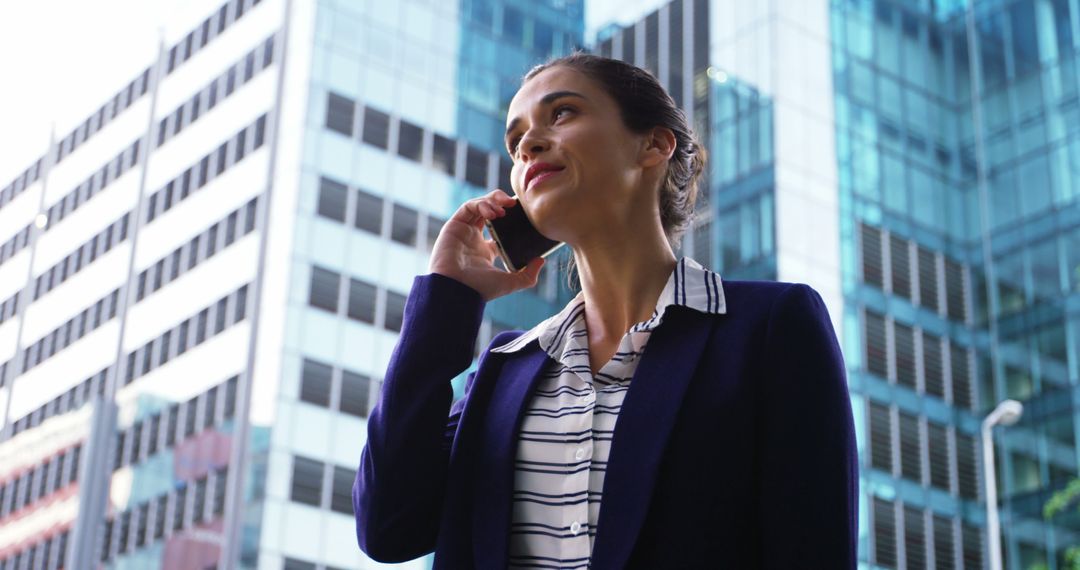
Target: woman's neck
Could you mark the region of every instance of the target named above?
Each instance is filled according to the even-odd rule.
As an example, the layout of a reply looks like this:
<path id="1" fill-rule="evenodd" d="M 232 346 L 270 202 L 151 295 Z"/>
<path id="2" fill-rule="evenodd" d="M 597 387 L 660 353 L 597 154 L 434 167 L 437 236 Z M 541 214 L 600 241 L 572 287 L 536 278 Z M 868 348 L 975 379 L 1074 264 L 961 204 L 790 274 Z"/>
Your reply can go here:
<path id="1" fill-rule="evenodd" d="M 603 241 L 573 248 L 575 259 L 585 301 L 585 314 L 590 342 L 618 342 L 634 324 L 651 318 L 658 298 L 676 265 L 677 259 L 661 229 L 659 239 L 651 232 L 644 231 L 632 232 L 621 236 L 612 234 L 605 235 Z"/>

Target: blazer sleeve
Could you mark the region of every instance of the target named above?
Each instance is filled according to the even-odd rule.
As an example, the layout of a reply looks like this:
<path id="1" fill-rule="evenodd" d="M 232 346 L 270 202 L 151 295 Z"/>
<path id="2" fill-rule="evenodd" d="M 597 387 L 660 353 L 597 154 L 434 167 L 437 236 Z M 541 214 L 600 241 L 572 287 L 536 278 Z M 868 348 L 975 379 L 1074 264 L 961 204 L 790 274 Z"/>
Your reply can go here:
<path id="1" fill-rule="evenodd" d="M 771 310 L 766 340 L 766 373 L 762 393 L 762 409 L 761 550 L 764 569 L 807 568 L 856 569 L 857 553 L 859 474 L 853 417 L 843 356 L 826 307 L 818 292 L 806 284 L 795 283 L 780 293 Z"/>
<path id="2" fill-rule="evenodd" d="M 403 562 L 434 551 L 440 522 L 451 447 L 459 418 L 469 396 L 475 371 L 468 376 L 463 397 L 451 407 L 453 396 L 451 380 L 471 365 L 474 346 L 486 303 L 479 292 L 459 281 L 437 273 L 416 276 L 405 304 L 400 336 L 392 353 L 377 402 L 367 421 L 367 437 L 352 492 L 357 538 L 360 550 L 378 562 Z"/>

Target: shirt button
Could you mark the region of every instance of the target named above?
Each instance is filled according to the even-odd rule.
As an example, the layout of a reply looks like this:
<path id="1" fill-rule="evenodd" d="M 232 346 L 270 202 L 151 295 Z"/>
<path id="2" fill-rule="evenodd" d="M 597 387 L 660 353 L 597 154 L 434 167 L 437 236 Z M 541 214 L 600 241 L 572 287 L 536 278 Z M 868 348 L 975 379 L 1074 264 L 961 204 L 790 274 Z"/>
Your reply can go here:
<path id="1" fill-rule="evenodd" d="M 586 453 L 584 448 L 580 448 L 576 451 L 575 457 L 579 460 L 583 458 L 584 457 Z"/>
<path id="2" fill-rule="evenodd" d="M 571 531 L 575 536 L 580 530 L 580 524 L 576 521 L 572 523 L 571 527 Z"/>

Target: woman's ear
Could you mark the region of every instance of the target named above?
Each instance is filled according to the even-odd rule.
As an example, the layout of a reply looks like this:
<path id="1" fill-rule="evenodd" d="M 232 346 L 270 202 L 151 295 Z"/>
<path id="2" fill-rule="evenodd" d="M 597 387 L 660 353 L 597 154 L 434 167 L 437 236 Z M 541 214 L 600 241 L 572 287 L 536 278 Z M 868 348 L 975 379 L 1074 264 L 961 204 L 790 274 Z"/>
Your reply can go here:
<path id="1" fill-rule="evenodd" d="M 646 135 L 642 149 L 641 158 L 641 164 L 645 167 L 651 167 L 661 164 L 665 164 L 669 161 L 675 150 L 676 146 L 676 140 L 673 131 L 669 128 L 658 126 L 649 131 Z"/>

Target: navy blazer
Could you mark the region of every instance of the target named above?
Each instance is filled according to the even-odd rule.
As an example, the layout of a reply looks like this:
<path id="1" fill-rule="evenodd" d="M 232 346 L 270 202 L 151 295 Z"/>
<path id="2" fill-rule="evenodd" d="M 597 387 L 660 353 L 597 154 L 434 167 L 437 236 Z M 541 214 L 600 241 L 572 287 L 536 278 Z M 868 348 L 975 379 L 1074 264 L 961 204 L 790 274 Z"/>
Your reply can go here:
<path id="1" fill-rule="evenodd" d="M 843 357 L 825 305 L 816 290 L 801 283 L 723 280 L 727 313 L 712 315 L 672 305 L 646 345 L 617 420 L 608 463 L 591 565 L 595 569 L 636 568 L 776 568 L 850 569 L 856 567 L 858 466 L 853 419 Z M 470 367 L 485 304 L 479 292 L 454 278 L 432 273 L 416 276 L 405 305 L 402 331 L 390 359 L 378 401 L 367 421 L 367 439 L 352 492 L 359 548 L 376 561 L 401 563 L 435 551 L 435 569 L 506 568 L 508 561 L 516 435 L 531 390 L 551 357 L 534 342 L 513 354 L 489 352 L 524 332 L 500 332 L 480 356 L 477 369 L 467 376 L 463 398 L 454 403 L 451 380 Z"/>

